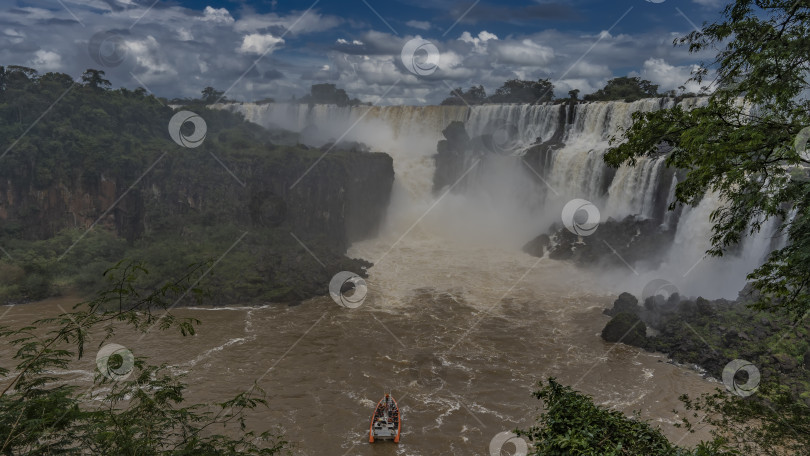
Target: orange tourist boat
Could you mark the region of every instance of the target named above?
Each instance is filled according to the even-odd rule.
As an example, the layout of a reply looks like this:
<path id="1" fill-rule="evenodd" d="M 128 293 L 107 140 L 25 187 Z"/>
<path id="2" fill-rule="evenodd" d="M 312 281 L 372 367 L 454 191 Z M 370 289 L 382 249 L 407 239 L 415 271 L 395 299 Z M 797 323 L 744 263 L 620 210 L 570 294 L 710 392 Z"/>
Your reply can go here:
<path id="1" fill-rule="evenodd" d="M 388 394 L 386 394 L 378 403 L 373 414 L 370 426 L 369 437 L 369 442 L 373 443 L 377 440 L 392 440 L 398 444 L 401 433 L 401 417 L 398 405 L 394 398 Z"/>

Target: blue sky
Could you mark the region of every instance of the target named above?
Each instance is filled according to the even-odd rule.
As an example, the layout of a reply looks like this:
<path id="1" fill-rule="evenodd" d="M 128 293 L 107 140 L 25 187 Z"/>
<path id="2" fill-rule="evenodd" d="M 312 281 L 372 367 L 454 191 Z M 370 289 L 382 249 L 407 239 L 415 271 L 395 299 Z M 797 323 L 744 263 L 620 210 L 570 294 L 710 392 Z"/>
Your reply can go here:
<path id="1" fill-rule="evenodd" d="M 560 97 L 573 87 L 589 94 L 614 76 L 637 75 L 659 84 L 664 89 L 675 89 L 684 84 L 695 64 L 712 56 L 689 54 L 685 48 L 672 46 L 673 39 L 718 18 L 724 2 L 715 0 L 661 0 L 575 1 L 513 0 L 507 1 L 315 0 L 189 0 L 172 2 L 148 0 L 10 0 L 0 4 L 0 64 L 28 65 L 44 71 L 61 71 L 77 76 L 87 67 L 104 69 L 115 86 L 144 87 L 160 96 L 197 96 L 202 88 L 210 85 L 227 92 L 231 99 L 252 100 L 271 97 L 281 100 L 305 94 L 310 84 L 331 81 L 362 100 L 382 104 L 427 104 L 439 102 L 454 87 L 482 84 L 490 93 L 508 78 L 551 78 Z M 418 48 L 411 58 L 415 68 L 401 50 Z M 700 89 L 696 84 L 686 84 L 688 90 Z"/>

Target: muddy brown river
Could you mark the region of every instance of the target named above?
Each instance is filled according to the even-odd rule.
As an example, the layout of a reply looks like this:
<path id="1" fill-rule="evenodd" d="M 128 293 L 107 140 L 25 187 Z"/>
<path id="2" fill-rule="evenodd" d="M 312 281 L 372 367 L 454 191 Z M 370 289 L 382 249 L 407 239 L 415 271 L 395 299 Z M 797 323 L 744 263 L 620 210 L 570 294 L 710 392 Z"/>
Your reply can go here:
<path id="1" fill-rule="evenodd" d="M 326 296 L 295 306 L 268 305 L 259 307 L 191 308 L 176 309 L 178 316 L 193 316 L 204 322 L 192 338 L 153 330 L 146 336 L 120 333 L 112 341 L 155 363 L 169 363 L 175 373 L 184 373 L 190 386 L 188 397 L 195 401 L 221 401 L 251 387 L 255 380 L 267 393 L 270 407 L 250 415 L 250 425 L 258 430 L 279 426 L 300 455 L 488 455 L 490 440 L 500 432 L 531 425 L 541 410 L 541 403 L 530 396 L 538 381 L 551 376 L 594 397 L 597 403 L 631 414 L 634 410 L 661 427 L 670 440 L 689 446 L 708 436 L 705 428 L 692 435 L 672 425 L 681 419 L 672 409 L 682 410 L 677 396 L 711 391 L 719 384 L 703 379 L 697 372 L 667 363 L 665 356 L 602 341 L 598 334 L 608 319 L 601 311 L 616 298 L 593 278 L 569 265 L 508 250 L 474 248 L 414 233 L 404 242 L 388 236 L 354 245 L 349 255 L 375 260 L 368 279 L 368 296 L 356 310 L 342 307 Z M 369 420 L 374 406 L 384 392 L 391 392 L 402 407 L 403 435 L 400 443 L 368 443 Z M 68 307 L 72 300 L 63 298 L 2 309 L 3 323 L 15 326 Z M 91 385 L 95 356 L 93 352 L 65 374 L 80 384 Z M 4 361 L 9 359 L 9 347 L 0 349 Z M 508 444 L 501 453 L 511 455 Z"/>

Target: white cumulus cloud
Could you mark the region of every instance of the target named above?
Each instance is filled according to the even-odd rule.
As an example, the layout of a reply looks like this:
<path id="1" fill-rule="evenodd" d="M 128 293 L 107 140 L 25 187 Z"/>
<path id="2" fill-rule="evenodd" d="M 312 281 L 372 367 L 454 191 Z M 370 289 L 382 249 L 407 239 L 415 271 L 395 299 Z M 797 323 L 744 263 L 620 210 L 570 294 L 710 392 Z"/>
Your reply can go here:
<path id="1" fill-rule="evenodd" d="M 56 71 L 61 69 L 61 56 L 54 52 L 40 49 L 35 52 L 34 57 L 28 63 L 29 66 L 41 71 Z"/>
<path id="2" fill-rule="evenodd" d="M 406 22 L 406 26 L 423 30 L 428 30 L 432 27 L 431 26 L 430 22 L 424 21 L 410 20 Z"/>
<path id="3" fill-rule="evenodd" d="M 630 75 L 637 75 L 659 85 L 659 91 L 663 91 L 677 89 L 681 86 L 685 86 L 686 92 L 691 92 L 696 93 L 700 91 L 700 85 L 694 81 L 686 82 L 691 76 L 692 71 L 697 70 L 698 66 L 694 65 L 675 66 L 668 63 L 663 59 L 650 58 L 644 62 L 642 70 L 640 74 L 636 73 Z"/>
<path id="4" fill-rule="evenodd" d="M 245 35 L 241 44 L 238 50 L 242 53 L 247 53 L 264 54 L 272 51 L 280 44 L 284 43 L 284 39 L 276 37 L 271 34 L 263 34 L 255 33 L 253 34 Z"/>
<path id="5" fill-rule="evenodd" d="M 545 46 L 535 42 L 530 39 L 525 39 L 518 42 L 505 42 L 498 44 L 495 48 L 495 53 L 499 62 L 530 66 L 538 66 L 543 65 L 551 61 L 554 56 L 554 51 L 551 47 Z"/>
<path id="6" fill-rule="evenodd" d="M 477 37 L 473 37 L 468 31 L 464 31 L 458 39 L 458 40 L 472 44 L 476 52 L 484 52 L 487 47 L 486 45 L 488 41 L 493 40 L 498 40 L 497 35 L 486 31 L 480 31 Z"/>
<path id="7" fill-rule="evenodd" d="M 205 6 L 207 7 L 204 9 L 202 21 L 206 21 L 230 24 L 229 23 L 234 23 L 234 19 L 226 8 L 222 8 L 216 9 L 210 6 Z"/>

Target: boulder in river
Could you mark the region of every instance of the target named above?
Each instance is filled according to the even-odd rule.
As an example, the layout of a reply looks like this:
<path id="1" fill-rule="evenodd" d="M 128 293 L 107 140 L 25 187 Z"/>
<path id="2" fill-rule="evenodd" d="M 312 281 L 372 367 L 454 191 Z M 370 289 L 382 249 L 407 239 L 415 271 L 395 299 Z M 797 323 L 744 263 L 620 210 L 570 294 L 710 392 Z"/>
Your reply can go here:
<path id="1" fill-rule="evenodd" d="M 599 224 L 598 228 L 591 234 L 586 236 L 577 235 L 564 227 L 556 229 L 551 236 L 552 244 L 548 257 L 555 260 L 568 260 L 581 267 L 615 266 L 619 267 L 636 266 L 653 261 L 665 254 L 671 245 L 674 235 L 674 230 L 667 230 L 657 221 L 634 216 L 628 216 L 621 220 L 609 219 Z"/>
<path id="2" fill-rule="evenodd" d="M 549 247 L 551 242 L 548 234 L 543 233 L 533 239 L 523 246 L 522 251 L 536 257 L 543 257 L 546 251 Z"/>
<path id="3" fill-rule="evenodd" d="M 646 325 L 637 315 L 625 312 L 619 312 L 607 324 L 600 335 L 606 342 L 619 342 L 638 347 L 644 347 L 646 343 Z"/>
<path id="4" fill-rule="evenodd" d="M 618 314 L 623 312 L 635 315 L 639 315 L 642 309 L 638 304 L 638 299 L 633 295 L 626 292 L 622 292 L 613 304 L 613 308 L 604 310 L 603 313 L 610 316 L 615 316 Z"/>

